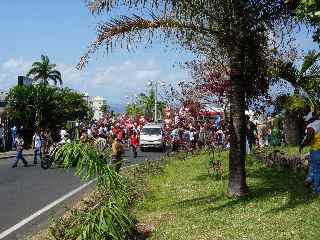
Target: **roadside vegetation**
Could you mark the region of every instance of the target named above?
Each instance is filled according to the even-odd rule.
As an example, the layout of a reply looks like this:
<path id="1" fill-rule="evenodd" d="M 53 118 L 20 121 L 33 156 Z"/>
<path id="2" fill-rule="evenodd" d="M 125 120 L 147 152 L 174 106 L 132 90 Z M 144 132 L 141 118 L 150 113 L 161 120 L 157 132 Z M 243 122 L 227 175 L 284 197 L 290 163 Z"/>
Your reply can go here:
<path id="1" fill-rule="evenodd" d="M 148 161 L 134 168 L 128 170 L 124 170 L 121 175 L 116 173 L 111 165 L 108 165 L 111 155 L 109 148 L 102 152 L 98 151 L 95 146 L 89 143 L 74 142 L 69 144 L 64 145 L 56 155 L 55 162 L 64 168 L 76 167 L 76 174 L 83 180 L 88 180 L 96 178 L 96 186 L 95 190 L 72 208 L 67 210 L 65 214 L 59 218 L 53 218 L 47 231 L 34 236 L 32 239 L 61 240 L 83 240 L 106 239 L 118 240 L 127 239 L 136 239 L 142 234 L 146 233 L 139 233 L 139 226 L 133 213 L 132 209 L 138 200 L 142 199 L 148 188 L 145 179 L 149 176 L 162 173 L 161 160 L 152 162 Z"/>
<path id="2" fill-rule="evenodd" d="M 185 160 L 173 160 L 166 164 L 161 175 L 151 176 L 147 178 L 149 191 L 144 200 L 140 202 L 135 209 L 135 213 L 139 222 L 154 226 L 155 230 L 150 239 L 264 239 L 316 239 L 320 232 L 314 225 L 320 221 L 319 198 L 309 190 L 304 189 L 303 184 L 305 176 L 305 169 L 294 171 L 288 168 L 275 167 L 271 168 L 266 166 L 253 156 L 247 157 L 247 180 L 251 190 L 248 197 L 235 199 L 226 197 L 225 192 L 227 181 L 227 153 L 222 154 L 224 174 L 221 178 L 213 178 L 208 176 L 209 156 L 206 152 L 194 157 L 180 158 Z"/>
<path id="3" fill-rule="evenodd" d="M 91 194 L 71 209 L 61 218 L 52 220 L 46 238 L 42 235 L 40 239 L 147 239 L 197 239 L 316 239 L 320 232 L 314 225 L 320 221 L 319 196 L 303 186 L 306 171 L 305 167 L 297 169 L 281 166 L 266 166 L 262 160 L 254 155 L 247 155 L 247 160 L 248 183 L 251 190 L 249 196 L 238 198 L 228 198 L 225 194 L 225 190 L 228 183 L 228 152 L 215 153 L 215 161 L 220 161 L 223 169 L 222 176 L 211 176 L 208 172 L 212 155 L 207 152 L 201 152 L 194 155 L 182 153 L 157 161 L 147 161 L 140 165 L 123 171 L 121 176 L 105 165 L 102 155 L 96 155 L 96 151 L 79 143 L 67 146 L 60 156 L 68 156 L 68 160 L 64 159 L 65 167 L 70 167 L 75 157 L 81 160 L 77 165 L 78 174 L 85 179 L 98 176 L 97 189 Z M 291 147 L 280 150 L 289 152 L 294 156 L 296 149 Z M 69 151 L 79 148 L 76 154 Z M 105 169 L 98 172 L 94 169 Z"/>

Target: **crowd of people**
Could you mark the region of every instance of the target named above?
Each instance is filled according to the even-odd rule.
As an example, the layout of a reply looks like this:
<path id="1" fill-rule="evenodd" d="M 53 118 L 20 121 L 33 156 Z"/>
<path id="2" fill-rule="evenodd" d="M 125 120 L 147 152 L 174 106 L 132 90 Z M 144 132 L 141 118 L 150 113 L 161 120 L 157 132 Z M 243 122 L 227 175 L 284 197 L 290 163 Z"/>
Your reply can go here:
<path id="1" fill-rule="evenodd" d="M 61 128 L 60 135 L 59 144 L 64 144 L 71 141 L 69 139 L 78 139 L 83 142 L 89 141 L 95 145 L 100 152 L 109 147 L 112 149 L 112 161 L 118 173 L 122 165 L 122 157 L 124 152 L 125 146 L 131 148 L 134 159 L 138 156 L 139 140 L 140 133 L 146 122 L 143 118 L 133 121 L 126 116 L 122 116 L 117 118 L 103 118 L 98 121 L 93 121 L 87 124 L 83 123 L 76 124 L 68 130 Z M 215 148 L 228 149 L 230 146 L 230 133 L 228 133 L 226 125 L 221 117 L 214 120 L 216 121 L 196 121 L 193 119 L 178 119 L 173 123 L 167 124 L 163 122 L 163 127 L 162 136 L 165 141 L 167 146 L 173 151 L 181 150 L 192 150 L 206 148 Z M 259 127 L 247 117 L 246 140 L 246 150 L 248 154 L 254 147 L 259 148 L 266 145 L 279 146 L 286 143 L 285 136 L 281 130 L 279 124 L 273 122 L 269 125 L 264 126 L 264 130 Z M 53 141 L 49 131 L 41 131 L 37 129 L 32 138 L 32 148 L 34 152 L 33 162 L 37 164 L 42 155 L 48 153 Z M 318 149 L 320 145 L 320 130 L 319 115 L 313 114 L 311 118 L 307 120 L 307 127 L 306 136 L 301 145 L 301 149 L 308 144 Z M 14 169 L 21 160 L 25 167 L 29 165 L 23 155 L 23 151 L 25 143 L 21 133 L 21 128 L 14 126 L 11 128 L 12 146 L 17 152 L 16 158 L 12 166 Z M 319 151 L 312 151 L 308 178 L 306 182 L 307 185 L 314 184 L 316 191 L 320 192 L 320 166 L 318 163 Z M 3 126 L 0 124 L 0 146 L 4 140 L 3 134 L 4 134 Z"/>

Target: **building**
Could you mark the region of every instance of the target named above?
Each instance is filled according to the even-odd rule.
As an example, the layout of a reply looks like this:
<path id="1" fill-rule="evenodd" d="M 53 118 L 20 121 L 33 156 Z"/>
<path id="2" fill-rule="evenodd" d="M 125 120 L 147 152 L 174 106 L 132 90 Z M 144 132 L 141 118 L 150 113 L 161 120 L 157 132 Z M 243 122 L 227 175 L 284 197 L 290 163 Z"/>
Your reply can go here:
<path id="1" fill-rule="evenodd" d="M 2 116 L 5 110 L 6 104 L 7 104 L 6 102 L 6 98 L 8 95 L 8 93 L 6 92 L 0 92 L 0 116 Z"/>
<path id="2" fill-rule="evenodd" d="M 31 86 L 33 82 L 33 79 L 29 78 L 25 76 L 18 76 L 18 85 L 21 86 Z"/>
<path id="3" fill-rule="evenodd" d="M 93 118 L 96 120 L 100 119 L 103 115 L 102 110 L 101 112 L 101 107 L 104 105 L 106 105 L 106 99 L 103 98 L 99 96 L 95 96 L 97 97 L 93 97 L 90 101 L 90 103 L 91 103 L 94 114 Z"/>

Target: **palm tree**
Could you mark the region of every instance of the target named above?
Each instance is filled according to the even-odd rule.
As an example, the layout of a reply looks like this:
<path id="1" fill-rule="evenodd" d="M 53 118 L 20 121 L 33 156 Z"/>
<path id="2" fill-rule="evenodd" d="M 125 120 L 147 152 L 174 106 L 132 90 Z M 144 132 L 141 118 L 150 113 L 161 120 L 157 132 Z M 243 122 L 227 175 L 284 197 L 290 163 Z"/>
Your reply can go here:
<path id="1" fill-rule="evenodd" d="M 126 113 L 130 118 L 134 120 L 143 113 L 142 112 L 142 111 L 137 104 L 133 103 L 132 104 L 128 104 L 126 108 Z"/>
<path id="2" fill-rule="evenodd" d="M 49 84 L 49 80 L 52 80 L 56 86 L 58 82 L 61 86 L 62 85 L 62 81 L 61 74 L 58 70 L 55 69 L 56 65 L 57 64 L 50 64 L 50 60 L 49 60 L 48 56 L 41 55 L 41 61 L 33 62 L 32 67 L 29 71 L 27 75 L 28 77 L 31 76 L 35 82 L 39 82 L 42 84 L 47 85 Z"/>
<path id="3" fill-rule="evenodd" d="M 248 192 L 245 170 L 245 136 L 246 122 L 245 118 L 246 100 L 256 96 L 264 91 L 265 70 L 267 65 L 266 55 L 268 43 L 268 32 L 279 19 L 287 16 L 288 7 L 283 0 L 268 0 L 264 1 L 256 0 L 212 0 L 208 1 L 190 0 L 165 0 L 160 3 L 156 0 L 127 1 L 119 0 L 90 0 L 88 5 L 93 14 L 100 14 L 104 11 L 110 12 L 121 6 L 127 7 L 129 12 L 136 7 L 149 11 L 152 7 L 160 16 L 151 15 L 151 19 L 134 15 L 130 17 L 124 16 L 110 21 L 99 26 L 97 40 L 89 48 L 88 52 L 80 59 L 79 68 L 85 66 L 91 56 L 102 46 L 106 46 L 108 52 L 115 46 L 133 47 L 135 42 L 145 42 L 150 43 L 153 36 L 161 30 L 164 34 L 164 38 L 171 39 L 176 36 L 177 43 L 194 50 L 199 54 L 199 42 L 208 44 L 211 49 L 220 49 L 226 57 L 230 70 L 231 91 L 229 96 L 230 108 L 230 118 L 229 131 L 231 135 L 229 162 L 229 182 L 227 194 L 231 196 L 245 196 Z"/>
<path id="4" fill-rule="evenodd" d="M 313 50 L 314 51 L 309 51 L 305 57 L 300 69 L 297 68 L 292 61 L 279 61 L 277 64 L 276 76 L 279 78 L 291 83 L 294 88 L 293 96 L 283 95 L 278 97 L 277 101 L 285 110 L 285 121 L 284 128 L 286 135 L 288 145 L 297 145 L 301 141 L 303 126 L 302 116 L 306 106 L 313 110 L 320 108 L 318 97 L 320 93 L 320 66 L 317 64 L 320 59 L 320 54 Z"/>
<path id="5" fill-rule="evenodd" d="M 153 116 L 155 101 L 155 92 L 153 88 L 151 88 L 148 95 L 147 95 L 143 93 L 140 94 L 139 97 L 138 101 L 141 106 L 141 107 L 144 111 L 144 113 L 145 117 L 149 118 L 150 120 Z"/>
<path id="6" fill-rule="evenodd" d="M 138 102 L 141 107 L 144 111 L 144 115 L 149 119 L 151 119 L 154 117 L 155 105 L 155 92 L 154 88 L 151 88 L 148 95 L 142 93 L 139 95 Z M 157 101 L 157 103 L 158 113 L 162 113 L 166 105 L 165 103 L 161 101 Z"/>

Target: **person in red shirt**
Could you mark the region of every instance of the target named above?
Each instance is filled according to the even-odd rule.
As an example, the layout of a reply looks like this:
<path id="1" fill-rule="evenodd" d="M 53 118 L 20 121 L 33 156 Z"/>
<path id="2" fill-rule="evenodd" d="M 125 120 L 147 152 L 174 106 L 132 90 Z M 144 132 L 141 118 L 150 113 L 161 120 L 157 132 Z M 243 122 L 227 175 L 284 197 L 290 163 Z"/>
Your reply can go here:
<path id="1" fill-rule="evenodd" d="M 139 142 L 139 139 L 137 134 L 136 131 L 133 131 L 133 132 L 130 138 L 131 145 L 134 158 L 138 157 L 137 156 L 137 150 Z"/>
<path id="2" fill-rule="evenodd" d="M 122 143 L 123 143 L 123 134 L 122 129 L 119 129 L 117 132 L 116 138 Z"/>

